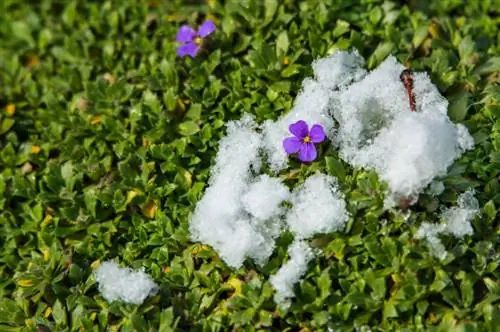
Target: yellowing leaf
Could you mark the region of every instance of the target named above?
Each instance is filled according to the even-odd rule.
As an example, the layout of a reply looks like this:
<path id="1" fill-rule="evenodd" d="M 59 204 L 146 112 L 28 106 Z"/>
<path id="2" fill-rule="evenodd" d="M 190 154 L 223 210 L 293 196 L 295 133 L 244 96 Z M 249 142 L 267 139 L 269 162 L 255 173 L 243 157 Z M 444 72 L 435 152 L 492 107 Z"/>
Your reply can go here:
<path id="1" fill-rule="evenodd" d="M 46 214 L 42 222 L 41 223 L 41 228 L 46 228 L 44 227 L 48 226 L 53 218 L 54 217 L 50 214 Z"/>
<path id="2" fill-rule="evenodd" d="M 433 22 L 428 25 L 428 32 L 433 39 L 437 38 L 439 35 L 439 25 L 437 23 Z"/>
<path id="3" fill-rule="evenodd" d="M 127 204 L 131 202 L 134 198 L 140 194 L 140 191 L 136 190 L 130 190 L 129 192 L 128 190 L 126 202 Z"/>
<path id="4" fill-rule="evenodd" d="M 22 287 L 31 287 L 33 285 L 33 281 L 29 279 L 23 279 L 18 281 L 18 285 Z"/>
<path id="5" fill-rule="evenodd" d="M 101 121 L 101 116 L 99 115 L 94 115 L 96 116 L 92 116 L 91 119 L 91 123 L 92 125 L 99 124 Z"/>
<path id="6" fill-rule="evenodd" d="M 167 21 L 170 22 L 174 22 L 179 21 L 183 18 L 180 15 L 176 14 L 171 14 L 167 16 Z"/>
<path id="7" fill-rule="evenodd" d="M 45 310 L 44 315 L 44 317 L 47 318 L 51 315 L 52 311 L 52 309 L 53 308 L 49 307 Z"/>
<path id="8" fill-rule="evenodd" d="M 25 319 L 25 325 L 30 328 L 34 329 L 35 328 L 35 324 L 33 320 L 34 319 Z"/>
<path id="9" fill-rule="evenodd" d="M 93 262 L 92 261 L 91 265 L 90 265 L 93 270 L 95 270 L 99 268 L 101 264 L 100 261 L 101 260 L 97 260 Z"/>
<path id="10" fill-rule="evenodd" d="M 25 67 L 29 69 L 35 68 L 39 66 L 40 64 L 40 60 L 38 56 L 28 56 L 25 63 Z"/>
<path id="11" fill-rule="evenodd" d="M 5 113 L 9 116 L 11 116 L 15 114 L 16 108 L 14 104 L 9 104 L 5 106 Z"/>
<path id="12" fill-rule="evenodd" d="M 192 252 L 193 255 L 197 255 L 200 251 L 205 250 L 210 250 L 210 247 L 206 245 L 202 245 L 196 244 L 198 245 L 194 245 L 194 246 L 191 252 Z"/>
<path id="13" fill-rule="evenodd" d="M 112 85 L 116 82 L 116 78 L 110 73 L 106 73 L 103 75 L 103 79 L 107 81 L 110 85 Z"/>
<path id="14" fill-rule="evenodd" d="M 50 258 L 50 251 L 47 247 L 46 249 L 42 250 L 43 256 L 44 261 L 47 262 Z"/>
<path id="15" fill-rule="evenodd" d="M 36 154 L 37 154 L 41 151 L 40 147 L 36 145 L 32 145 L 31 148 L 31 153 Z"/>
<path id="16" fill-rule="evenodd" d="M 183 176 L 185 180 L 188 187 L 191 187 L 192 183 L 192 175 L 189 171 L 185 170 L 183 173 Z"/>
<path id="17" fill-rule="evenodd" d="M 178 108 L 181 112 L 185 112 L 186 108 L 186 106 L 184 102 L 182 101 L 184 100 L 179 99 L 175 102 L 177 102 Z"/>
<path id="18" fill-rule="evenodd" d="M 242 287 L 242 282 L 240 279 L 236 278 L 231 278 L 227 283 L 227 285 L 231 286 L 234 290 L 234 295 L 237 295 L 241 293 Z"/>
<path id="19" fill-rule="evenodd" d="M 283 60 L 283 63 L 285 66 L 289 64 L 289 57 L 287 56 L 285 56 Z"/>
<path id="20" fill-rule="evenodd" d="M 207 14 L 206 17 L 207 20 L 212 20 L 216 25 L 220 22 L 219 21 L 215 16 L 211 14 Z M 212 7 L 215 5 L 216 1 L 212 0 L 209 0 L 208 3 L 209 6 Z"/>
<path id="21" fill-rule="evenodd" d="M 149 218 L 154 218 L 155 215 L 157 210 L 157 206 L 155 201 L 154 200 L 150 200 L 143 208 L 142 211 L 145 216 Z"/>
<path id="22" fill-rule="evenodd" d="M 466 22 L 466 18 L 462 16 L 457 18 L 456 19 L 456 25 L 458 28 L 462 27 L 465 23 Z"/>

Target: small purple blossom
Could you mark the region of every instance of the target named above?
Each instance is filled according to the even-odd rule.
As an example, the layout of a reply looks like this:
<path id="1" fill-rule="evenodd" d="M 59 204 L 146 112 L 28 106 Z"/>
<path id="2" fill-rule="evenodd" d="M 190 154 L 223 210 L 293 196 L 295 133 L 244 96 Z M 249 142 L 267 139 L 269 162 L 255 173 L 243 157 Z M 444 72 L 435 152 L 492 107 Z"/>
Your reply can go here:
<path id="1" fill-rule="evenodd" d="M 184 43 L 178 47 L 177 52 L 178 56 L 183 57 L 188 55 L 194 58 L 197 54 L 201 48 L 203 43 L 203 39 L 214 32 L 216 29 L 215 23 L 211 20 L 207 20 L 200 25 L 197 31 L 188 25 L 182 25 L 179 29 L 176 36 L 176 42 Z"/>
<path id="2" fill-rule="evenodd" d="M 301 162 L 310 162 L 316 159 L 317 155 L 315 144 L 323 142 L 326 137 L 323 127 L 318 124 L 313 125 L 310 131 L 306 122 L 302 120 L 300 120 L 289 126 L 289 131 L 295 136 L 286 138 L 283 141 L 283 147 L 288 154 L 294 154 L 298 152 L 298 157 Z"/>

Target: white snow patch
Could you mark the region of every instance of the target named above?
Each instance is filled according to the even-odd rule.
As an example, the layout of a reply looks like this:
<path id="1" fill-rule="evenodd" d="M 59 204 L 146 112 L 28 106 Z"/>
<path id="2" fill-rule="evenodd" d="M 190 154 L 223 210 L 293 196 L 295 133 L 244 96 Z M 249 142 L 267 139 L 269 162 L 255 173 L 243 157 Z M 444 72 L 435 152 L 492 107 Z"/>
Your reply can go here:
<path id="1" fill-rule="evenodd" d="M 112 302 L 118 300 L 133 304 L 142 304 L 145 299 L 149 296 L 157 293 L 158 288 L 151 277 L 142 270 L 133 270 L 129 268 L 121 268 L 114 262 L 105 260 L 95 272 L 95 277 L 98 284 L 99 290 L 107 301 Z"/>
<path id="2" fill-rule="evenodd" d="M 281 214 L 277 211 L 282 211 L 280 204 L 284 201 L 289 199 L 290 193 L 289 189 L 283 184 L 279 178 L 272 178 L 264 173 L 254 183 L 250 184 L 247 192 L 243 195 L 242 200 L 243 205 L 246 211 L 252 215 L 255 218 L 262 220 L 266 220 L 271 218 L 277 214 Z"/>
<path id="3" fill-rule="evenodd" d="M 296 241 L 288 248 L 288 253 L 290 257 L 288 261 L 278 270 L 276 274 L 270 277 L 270 281 L 276 292 L 274 296 L 275 302 L 283 306 L 287 305 L 286 301 L 294 296 L 293 287 L 307 271 L 308 263 L 315 257 L 312 250 L 304 241 Z"/>
<path id="4" fill-rule="evenodd" d="M 439 181 L 433 181 L 429 186 L 427 193 L 431 195 L 432 196 L 437 196 L 441 195 L 444 192 L 445 188 L 443 182 Z"/>
<path id="5" fill-rule="evenodd" d="M 280 235 L 279 215 L 283 212 L 280 206 L 281 201 L 287 197 L 288 189 L 282 185 L 279 180 L 263 176 L 253 183 L 254 177 L 253 173 L 258 171 L 260 163 L 259 153 L 262 137 L 256 130 L 257 126 L 251 116 L 245 115 L 241 120 L 228 123 L 227 128 L 227 134 L 220 142 L 215 165 L 212 170 L 210 184 L 203 197 L 198 203 L 190 223 L 190 230 L 192 239 L 212 246 L 229 266 L 239 268 L 247 257 L 252 258 L 259 264 L 263 264 L 272 253 L 274 246 L 274 238 Z M 264 201 L 268 200 L 267 206 Z"/>
<path id="6" fill-rule="evenodd" d="M 446 225 L 442 224 L 432 224 L 427 222 L 423 222 L 417 231 L 416 236 L 417 239 L 425 239 L 427 242 L 431 250 L 431 253 L 436 257 L 442 260 L 446 257 L 447 253 L 444 246 L 438 236 L 445 231 Z"/>
<path id="7" fill-rule="evenodd" d="M 198 203 L 190 224 L 190 230 L 192 239 L 212 246 L 229 266 L 240 267 L 245 258 L 256 248 L 255 246 L 265 242 L 264 238 L 254 230 L 249 219 L 243 212 L 243 207 L 241 203 L 241 197 L 247 189 L 251 176 L 251 168 L 258 159 L 259 148 L 261 143 L 261 135 L 255 131 L 256 124 L 251 116 L 245 115 L 241 120 L 227 123 L 227 135 L 221 139 L 215 165 L 212 170 L 209 185 L 203 197 Z"/>
<path id="8" fill-rule="evenodd" d="M 316 234 L 334 232 L 343 229 L 348 219 L 345 202 L 342 195 L 337 187 L 337 182 L 335 178 L 322 174 L 318 173 L 307 178 L 305 182 L 294 190 L 291 199 L 293 205 L 286 217 L 286 221 L 291 231 L 300 239 L 308 238 Z"/>
<path id="9" fill-rule="evenodd" d="M 475 196 L 475 192 L 470 189 L 460 195 L 457 201 L 458 206 L 449 208 L 443 211 L 442 215 L 443 223 L 437 224 L 432 224 L 424 222 L 417 231 L 416 237 L 420 239 L 426 239 L 431 249 L 431 253 L 440 259 L 444 259 L 447 253 L 438 236 L 442 234 L 451 235 L 457 238 L 462 238 L 466 235 L 472 235 L 473 233 L 471 222 L 475 216 L 479 213 L 479 204 Z"/>
<path id="10" fill-rule="evenodd" d="M 442 217 L 446 223 L 446 232 L 458 238 L 462 238 L 466 235 L 472 235 L 473 233 L 471 222 L 475 216 L 479 213 L 479 204 L 475 196 L 474 190 L 468 190 L 459 196 L 458 201 L 458 207 L 451 207 L 443 212 Z"/>
<path id="11" fill-rule="evenodd" d="M 465 151 L 473 147 L 473 140 L 465 127 L 451 122 L 447 115 L 448 102 L 431 82 L 426 73 L 414 73 L 414 92 L 416 100 L 417 112 L 411 112 L 407 93 L 399 77 L 404 67 L 391 55 L 382 64 L 359 81 L 352 84 L 341 92 L 332 106 L 335 119 L 339 122 L 338 135 L 336 139 L 340 146 L 340 157 L 355 166 L 375 169 L 381 179 L 387 181 L 393 198 L 404 198 L 418 195 L 430 184 L 435 177 L 445 175 L 449 166 Z"/>

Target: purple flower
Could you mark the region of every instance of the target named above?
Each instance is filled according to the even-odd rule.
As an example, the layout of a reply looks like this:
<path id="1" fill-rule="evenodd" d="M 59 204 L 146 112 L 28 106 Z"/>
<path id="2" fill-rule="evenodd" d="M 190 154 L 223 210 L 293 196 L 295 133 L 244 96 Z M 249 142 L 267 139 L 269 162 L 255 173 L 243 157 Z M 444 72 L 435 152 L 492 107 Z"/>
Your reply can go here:
<path id="1" fill-rule="evenodd" d="M 283 140 L 283 147 L 288 154 L 294 154 L 298 152 L 298 158 L 303 162 L 310 162 L 316 159 L 317 155 L 317 151 L 314 143 L 320 143 L 324 141 L 326 137 L 323 127 L 318 124 L 313 125 L 310 131 L 306 122 L 301 120 L 290 125 L 288 130 L 296 137 L 288 137 Z"/>
<path id="2" fill-rule="evenodd" d="M 199 26 L 198 31 L 196 31 L 188 25 L 183 25 L 180 27 L 176 36 L 176 41 L 184 44 L 179 46 L 177 50 L 177 54 L 181 57 L 188 55 L 194 58 L 197 54 L 201 47 L 203 43 L 203 38 L 211 34 L 215 31 L 216 27 L 214 22 L 210 20 L 206 20 L 204 23 Z"/>

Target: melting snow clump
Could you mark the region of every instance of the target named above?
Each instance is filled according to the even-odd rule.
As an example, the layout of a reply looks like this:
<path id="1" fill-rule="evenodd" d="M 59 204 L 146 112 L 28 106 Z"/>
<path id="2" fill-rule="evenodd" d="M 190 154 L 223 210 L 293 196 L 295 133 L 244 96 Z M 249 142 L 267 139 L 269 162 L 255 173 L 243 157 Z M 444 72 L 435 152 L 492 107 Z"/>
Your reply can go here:
<path id="1" fill-rule="evenodd" d="M 417 231 L 416 238 L 421 239 L 425 239 L 431 249 L 431 253 L 435 256 L 442 260 L 445 258 L 447 253 L 444 246 L 438 236 L 444 232 L 447 226 L 443 224 L 433 224 L 425 222 L 421 224 L 421 225 Z"/>
<path id="2" fill-rule="evenodd" d="M 242 197 L 242 202 L 246 211 L 256 218 L 262 220 L 266 220 L 271 218 L 277 214 L 277 211 L 281 210 L 280 205 L 283 201 L 288 200 L 290 195 L 289 189 L 277 178 L 272 178 L 264 173 L 257 180 L 257 181 L 249 185 L 248 190 Z"/>
<path id="3" fill-rule="evenodd" d="M 445 175 L 449 166 L 466 151 L 473 147 L 473 139 L 463 125 L 455 125 L 447 116 L 448 102 L 431 82 L 427 73 L 414 73 L 414 93 L 416 100 L 417 112 L 411 112 L 407 92 L 399 77 L 404 67 L 390 55 L 380 66 L 368 74 L 361 80 L 352 84 L 340 93 L 333 105 L 333 114 L 339 125 L 337 140 L 340 145 L 340 156 L 354 166 L 375 169 L 382 180 L 387 181 L 392 196 L 396 198 L 405 198 L 418 195 L 436 177 Z"/>
<path id="4" fill-rule="evenodd" d="M 150 276 L 141 270 L 133 270 L 129 268 L 121 268 L 114 262 L 107 261 L 102 263 L 95 273 L 96 280 L 98 284 L 99 290 L 107 301 L 112 302 L 118 300 L 133 304 L 142 304 L 143 302 L 148 296 L 156 294 L 158 288 Z"/>
<path id="5" fill-rule="evenodd" d="M 468 190 L 459 196 L 458 201 L 457 199 L 458 206 L 449 208 L 443 211 L 442 216 L 444 223 L 436 224 L 432 224 L 425 222 L 421 225 L 416 234 L 416 237 L 422 239 L 426 239 L 430 247 L 433 254 L 440 259 L 444 259 L 446 256 L 446 251 L 438 236 L 442 234 L 451 235 L 457 238 L 462 238 L 466 235 L 472 235 L 473 233 L 471 222 L 475 216 L 479 213 L 479 204 L 477 200 L 474 196 L 475 194 L 473 190 Z"/>
<path id="6" fill-rule="evenodd" d="M 286 217 L 286 221 L 290 229 L 298 238 L 305 239 L 319 233 L 327 233 L 339 231 L 344 227 L 348 219 L 348 215 L 346 211 L 346 204 L 342 195 L 337 188 L 337 183 L 335 178 L 321 174 L 316 174 L 311 176 L 300 186 L 295 189 L 292 195 L 291 201 L 293 205 Z"/>
<path id="7" fill-rule="evenodd" d="M 458 238 L 462 238 L 466 235 L 472 235 L 473 233 L 471 222 L 475 216 L 479 213 L 479 204 L 475 196 L 475 192 L 472 190 L 468 190 L 459 196 L 458 201 L 458 207 L 451 207 L 443 212 L 442 217 L 446 222 L 446 232 Z"/>
<path id="8" fill-rule="evenodd" d="M 438 196 L 442 194 L 444 192 L 445 188 L 443 182 L 439 181 L 433 181 L 429 186 L 428 190 L 427 192 L 432 196 Z"/>
<path id="9" fill-rule="evenodd" d="M 269 248 L 269 241 L 257 231 L 250 221 L 250 216 L 244 212 L 241 198 L 247 189 L 251 178 L 251 167 L 258 165 L 258 155 L 261 142 L 261 135 L 255 131 L 256 124 L 251 116 L 247 115 L 240 120 L 228 123 L 227 128 L 227 134 L 220 142 L 215 165 L 212 170 L 209 185 L 203 197 L 198 203 L 190 224 L 190 230 L 193 240 L 202 242 L 211 246 L 215 249 L 228 265 L 238 268 L 242 264 L 246 257 L 262 248 L 272 252 L 273 247 Z"/>
<path id="10" fill-rule="evenodd" d="M 314 257 L 312 250 L 307 244 L 302 241 L 296 241 L 289 247 L 288 252 L 290 259 L 278 270 L 276 274 L 270 277 L 270 281 L 276 292 L 274 297 L 275 302 L 286 307 L 288 298 L 289 299 L 294 296 L 293 287 L 307 271 L 308 264 Z"/>

